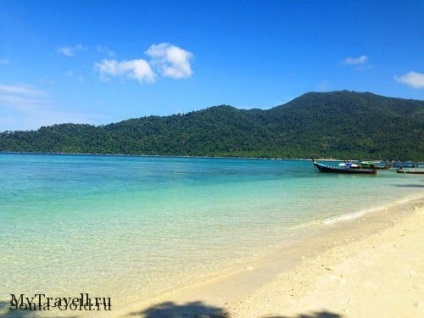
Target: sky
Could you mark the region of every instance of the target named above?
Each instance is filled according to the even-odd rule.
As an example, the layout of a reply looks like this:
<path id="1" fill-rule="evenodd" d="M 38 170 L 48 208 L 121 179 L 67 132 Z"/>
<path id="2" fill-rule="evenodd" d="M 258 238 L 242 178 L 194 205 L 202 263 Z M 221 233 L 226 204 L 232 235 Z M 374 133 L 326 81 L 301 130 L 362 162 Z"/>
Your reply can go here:
<path id="1" fill-rule="evenodd" d="M 0 0 L 0 131 L 23 130 L 35 130 L 42 126 L 64 123 L 79 123 L 103 125 L 128 119 L 154 115 L 165 116 L 193 111 L 224 104 L 241 109 L 259 108 L 268 109 L 285 103 L 308 92 L 325 92 L 343 90 L 374 93 L 385 96 L 424 100 L 424 0 L 192 0 Z"/>

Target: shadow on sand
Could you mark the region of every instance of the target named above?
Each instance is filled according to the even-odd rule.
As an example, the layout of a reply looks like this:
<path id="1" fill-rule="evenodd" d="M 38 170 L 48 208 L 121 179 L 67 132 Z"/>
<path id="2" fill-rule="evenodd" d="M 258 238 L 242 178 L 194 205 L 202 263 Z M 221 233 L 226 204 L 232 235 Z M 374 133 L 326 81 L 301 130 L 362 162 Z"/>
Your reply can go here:
<path id="1" fill-rule="evenodd" d="M 145 310 L 138 312 L 132 313 L 131 316 L 143 318 L 231 318 L 230 314 L 223 308 L 207 305 L 199 301 L 194 301 L 179 305 L 172 302 L 165 302 L 151 306 Z M 0 301 L 0 318 L 37 318 L 42 317 L 42 312 L 38 311 L 16 310 L 11 311 L 9 303 Z M 342 318 L 342 316 L 338 314 L 326 311 L 307 314 L 300 314 L 296 316 L 269 316 L 257 317 L 260 318 Z M 66 318 L 74 318 L 77 316 L 70 316 Z"/>
<path id="2" fill-rule="evenodd" d="M 326 311 L 321 311 L 323 312 L 316 312 L 309 314 L 300 314 L 296 316 L 266 316 L 262 318 L 342 318 L 342 316 L 338 314 Z"/>
<path id="3" fill-rule="evenodd" d="M 20 310 L 10 310 L 10 303 L 8 302 L 0 301 L 0 318 L 38 318 L 43 317 L 42 311 Z M 67 318 L 77 318 L 77 316 L 71 315 L 67 316 L 65 317 Z M 62 316 L 60 317 L 63 317 L 63 313 Z"/>
<path id="4" fill-rule="evenodd" d="M 172 302 L 165 302 L 152 306 L 145 310 L 138 313 L 134 313 L 131 315 L 146 318 L 230 318 L 230 317 L 226 310 L 222 308 L 211 306 L 205 304 L 200 301 L 195 301 L 180 305 L 178 305 Z"/>
<path id="5" fill-rule="evenodd" d="M 10 310 L 10 303 L 1 301 L 0 304 L 0 318 L 34 318 L 38 316 L 33 311 L 21 310 Z"/>
<path id="6" fill-rule="evenodd" d="M 204 304 L 200 300 L 179 305 L 172 302 L 166 302 L 154 305 L 143 311 L 130 314 L 133 316 L 145 318 L 232 318 L 225 309 Z M 302 314 L 295 316 L 271 316 L 257 317 L 260 318 L 342 318 L 342 316 L 338 314 L 326 311 L 316 312 L 309 314 Z"/>

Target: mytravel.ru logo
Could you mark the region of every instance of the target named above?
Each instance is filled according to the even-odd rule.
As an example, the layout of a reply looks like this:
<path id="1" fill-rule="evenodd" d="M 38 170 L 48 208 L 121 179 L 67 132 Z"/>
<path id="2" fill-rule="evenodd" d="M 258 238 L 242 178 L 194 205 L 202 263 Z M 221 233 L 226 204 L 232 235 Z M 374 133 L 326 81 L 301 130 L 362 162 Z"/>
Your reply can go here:
<path id="1" fill-rule="evenodd" d="M 111 311 L 111 297 L 90 297 L 88 293 L 80 293 L 79 297 L 49 297 L 44 294 L 39 293 L 28 296 L 25 294 L 10 294 L 11 297 L 9 310 L 14 311 L 18 310 L 35 311 L 48 311 L 53 310 L 68 311 L 66 310 L 75 311 Z"/>

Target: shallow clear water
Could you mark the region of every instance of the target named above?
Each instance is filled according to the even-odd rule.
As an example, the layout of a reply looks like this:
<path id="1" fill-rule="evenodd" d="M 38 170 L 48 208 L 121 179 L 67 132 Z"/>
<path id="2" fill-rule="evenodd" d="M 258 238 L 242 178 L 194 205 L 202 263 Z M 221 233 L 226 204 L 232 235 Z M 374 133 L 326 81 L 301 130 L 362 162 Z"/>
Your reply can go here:
<path id="1" fill-rule="evenodd" d="M 0 154 L 0 300 L 9 300 L 9 293 L 42 293 L 64 296 L 88 292 L 104 296 L 111 296 L 120 303 L 146 299 L 162 292 L 186 285 L 252 257 L 265 254 L 277 245 L 298 238 L 312 226 L 320 226 L 399 200 L 418 195 L 422 192 L 423 177 L 398 174 L 392 171 L 380 171 L 378 177 L 316 173 L 310 160 L 254 160 L 156 157 L 44 155 Z"/>

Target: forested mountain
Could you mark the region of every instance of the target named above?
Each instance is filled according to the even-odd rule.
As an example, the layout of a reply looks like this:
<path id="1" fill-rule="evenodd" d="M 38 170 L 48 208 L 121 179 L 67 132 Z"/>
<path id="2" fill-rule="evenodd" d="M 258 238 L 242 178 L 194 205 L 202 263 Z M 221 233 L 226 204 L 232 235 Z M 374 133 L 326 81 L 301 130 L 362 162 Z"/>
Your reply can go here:
<path id="1" fill-rule="evenodd" d="M 325 93 L 308 93 L 286 104 L 267 110 L 254 109 L 248 110 L 239 110 L 230 106 L 217 106 L 185 114 L 162 117 L 152 116 L 128 120 L 104 126 L 98 126 L 75 124 L 63 124 L 43 127 L 35 131 L 4 132 L 0 134 L 0 151 L 12 152 L 82 153 L 211 156 L 274 157 L 293 158 L 326 157 L 349 158 L 416 160 L 424 161 L 424 101 L 390 98 L 367 93 L 341 91 Z"/>

